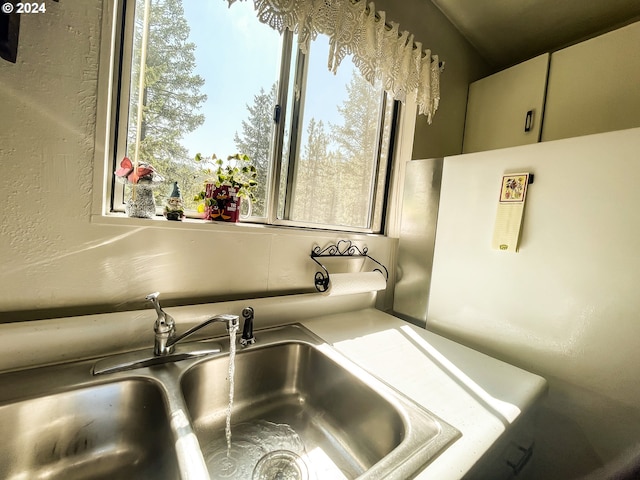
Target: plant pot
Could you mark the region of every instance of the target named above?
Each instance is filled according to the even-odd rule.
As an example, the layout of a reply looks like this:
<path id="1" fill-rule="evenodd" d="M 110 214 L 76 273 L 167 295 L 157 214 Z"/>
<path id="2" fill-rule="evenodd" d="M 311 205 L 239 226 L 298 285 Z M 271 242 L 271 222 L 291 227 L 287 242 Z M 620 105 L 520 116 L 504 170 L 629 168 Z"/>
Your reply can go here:
<path id="1" fill-rule="evenodd" d="M 217 187 L 213 184 L 206 184 L 205 189 L 205 207 L 204 218 L 207 220 L 231 222 L 238 222 L 240 218 L 240 212 L 241 198 L 237 196 L 237 188 L 229 186 L 224 186 Z"/>

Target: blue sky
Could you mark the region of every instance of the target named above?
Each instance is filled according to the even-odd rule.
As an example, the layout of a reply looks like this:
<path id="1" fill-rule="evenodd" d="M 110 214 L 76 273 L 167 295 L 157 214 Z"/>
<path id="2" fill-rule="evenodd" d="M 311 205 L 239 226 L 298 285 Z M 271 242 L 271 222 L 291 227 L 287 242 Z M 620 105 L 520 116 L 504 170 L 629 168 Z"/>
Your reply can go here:
<path id="1" fill-rule="evenodd" d="M 197 151 L 207 155 L 214 153 L 222 157 L 235 153 L 234 134 L 241 129 L 241 121 L 247 117 L 246 104 L 252 104 L 254 96 L 263 88 L 267 91 L 278 78 L 281 38 L 278 32 L 258 22 L 251 1 L 237 1 L 230 8 L 225 0 L 183 0 L 185 15 L 191 27 L 190 40 L 196 44 L 196 72 L 205 79 L 204 93 L 208 94 L 208 99 L 202 110 L 206 118 L 204 125 L 184 138 L 183 143 L 193 156 Z M 329 122 L 339 122 L 335 106 L 341 104 L 345 97 L 344 87 L 351 77 L 352 66 L 350 61 L 345 60 L 335 76 L 327 70 L 328 41 L 326 37 L 320 36 L 313 47 L 309 73 L 313 94 L 306 97 L 306 115 Z M 213 56 L 208 46 L 214 47 L 224 45 L 223 49 L 216 49 L 217 53 Z"/>
<path id="2" fill-rule="evenodd" d="M 220 157 L 235 153 L 234 133 L 240 129 L 242 119 L 246 118 L 246 104 L 251 102 L 262 86 L 266 91 L 277 78 L 280 37 L 278 33 L 261 24 L 255 25 L 252 3 L 239 2 L 229 8 L 224 0 L 184 0 L 185 15 L 191 27 L 190 40 L 196 43 L 196 72 L 205 79 L 204 91 L 209 97 L 202 111 L 206 118 L 204 125 L 184 138 L 184 143 L 193 155 L 198 151 L 204 154 L 217 153 Z M 223 54 L 212 55 L 207 46 L 224 45 Z"/>

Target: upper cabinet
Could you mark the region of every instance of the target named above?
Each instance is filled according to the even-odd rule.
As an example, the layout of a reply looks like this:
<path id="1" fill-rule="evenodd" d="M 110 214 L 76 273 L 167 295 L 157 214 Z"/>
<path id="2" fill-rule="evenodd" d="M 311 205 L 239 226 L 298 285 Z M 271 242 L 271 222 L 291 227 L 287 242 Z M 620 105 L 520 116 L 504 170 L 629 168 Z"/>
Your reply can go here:
<path id="1" fill-rule="evenodd" d="M 640 126 L 640 29 L 640 21 L 553 53 L 540 56 L 470 84 L 463 149 L 463 153 L 475 152 L 590 134 L 636 127 Z"/>
<path id="2" fill-rule="evenodd" d="M 464 134 L 463 153 L 468 153 L 539 142 L 542 115 L 550 54 L 544 54 L 470 84 Z"/>
<path id="3" fill-rule="evenodd" d="M 553 53 L 551 57 L 547 98 L 541 139 L 545 141 L 636 127 L 640 126 L 640 21 L 630 25 Z"/>

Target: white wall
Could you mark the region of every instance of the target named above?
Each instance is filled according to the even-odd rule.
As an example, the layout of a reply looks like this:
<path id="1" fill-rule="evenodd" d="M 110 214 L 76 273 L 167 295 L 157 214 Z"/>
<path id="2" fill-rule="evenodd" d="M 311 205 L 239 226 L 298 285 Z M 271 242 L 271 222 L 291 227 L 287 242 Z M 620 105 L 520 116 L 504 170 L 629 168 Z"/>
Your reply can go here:
<path id="1" fill-rule="evenodd" d="M 543 442 L 558 458 L 546 458 L 569 468 L 566 478 L 598 464 L 599 459 L 608 464 L 626 447 L 640 442 L 640 383 L 638 379 L 640 324 L 640 272 L 638 196 L 637 182 L 640 177 L 640 128 L 445 158 L 427 327 L 547 377 L 552 387 L 541 423 Z M 490 249 L 502 174 L 524 171 L 535 173 L 535 182 L 529 187 L 520 253 L 508 253 Z"/>
<path id="2" fill-rule="evenodd" d="M 94 153 L 97 120 L 96 107 L 106 90 L 98 91 L 100 53 L 102 0 L 48 3 L 46 14 L 22 16 L 17 64 L 0 61 L 0 190 L 2 197 L 0 236 L 0 321 L 126 309 L 143 305 L 142 299 L 147 293 L 158 290 L 169 303 L 180 304 L 191 300 L 206 301 L 300 291 L 313 291 L 314 263 L 308 258 L 313 245 L 334 242 L 346 235 L 337 233 L 211 224 L 183 225 L 134 219 L 117 222 L 94 221 L 91 214 L 103 208 L 91 203 L 101 195 L 93 193 Z M 369 247 L 370 254 L 391 267 L 396 240 L 377 236 L 347 235 Z"/>

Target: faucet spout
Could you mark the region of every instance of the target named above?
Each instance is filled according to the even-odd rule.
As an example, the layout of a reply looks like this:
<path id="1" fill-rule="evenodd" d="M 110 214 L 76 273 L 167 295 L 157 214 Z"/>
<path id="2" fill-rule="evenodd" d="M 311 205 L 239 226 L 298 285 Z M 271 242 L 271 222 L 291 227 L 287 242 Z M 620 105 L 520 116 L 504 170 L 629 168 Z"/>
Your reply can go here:
<path id="1" fill-rule="evenodd" d="M 238 329 L 239 321 L 239 316 L 230 314 L 221 314 L 212 317 L 186 331 L 180 335 L 172 338 L 167 342 L 166 347 L 170 349 L 176 344 L 182 340 L 188 337 L 197 331 L 213 323 L 218 322 L 226 323 L 227 331 L 230 332 Z"/>

